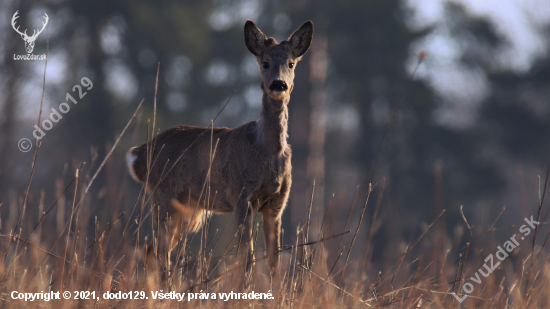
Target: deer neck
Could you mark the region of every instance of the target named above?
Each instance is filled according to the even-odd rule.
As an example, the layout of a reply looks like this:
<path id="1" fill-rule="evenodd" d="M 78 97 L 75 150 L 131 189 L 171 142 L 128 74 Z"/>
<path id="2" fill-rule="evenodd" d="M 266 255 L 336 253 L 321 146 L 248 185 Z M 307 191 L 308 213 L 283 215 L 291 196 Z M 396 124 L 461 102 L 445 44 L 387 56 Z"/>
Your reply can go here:
<path id="1" fill-rule="evenodd" d="M 279 155 L 287 148 L 288 128 L 288 110 L 287 105 L 290 99 L 288 96 L 278 102 L 265 93 L 263 93 L 262 104 L 261 117 L 258 124 L 258 137 L 260 145 L 270 154 L 275 155 Z"/>

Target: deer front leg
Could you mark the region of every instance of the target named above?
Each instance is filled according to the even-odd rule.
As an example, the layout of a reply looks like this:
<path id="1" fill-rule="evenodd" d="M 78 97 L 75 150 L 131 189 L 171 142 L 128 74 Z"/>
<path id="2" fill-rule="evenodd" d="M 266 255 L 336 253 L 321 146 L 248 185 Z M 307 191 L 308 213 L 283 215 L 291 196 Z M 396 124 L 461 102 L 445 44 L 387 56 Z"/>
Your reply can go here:
<path id="1" fill-rule="evenodd" d="M 264 223 L 263 227 L 265 243 L 267 251 L 269 267 L 272 278 L 276 275 L 279 262 L 279 251 L 281 248 L 281 215 L 288 201 L 291 184 L 291 176 L 288 174 L 282 184 L 280 193 L 273 196 L 272 199 L 262 212 L 262 216 Z"/>
<path id="2" fill-rule="evenodd" d="M 280 250 L 281 245 L 280 241 L 281 225 L 281 219 L 279 215 L 272 212 L 271 209 L 267 209 L 262 212 L 263 223 L 263 228 L 264 236 L 270 271 L 271 276 L 273 277 L 278 267 L 279 260 L 278 257 L 278 250 Z"/>
<path id="3" fill-rule="evenodd" d="M 237 262 L 242 265 L 240 274 L 244 275 L 238 280 L 246 279 L 245 282 L 247 284 L 251 275 L 252 263 L 254 256 L 253 257 L 252 227 L 254 214 L 250 203 L 246 202 L 238 205 L 236 209 L 236 213 L 237 227 L 239 228 L 237 254 Z M 244 270 L 244 274 L 242 274 L 242 270 Z"/>

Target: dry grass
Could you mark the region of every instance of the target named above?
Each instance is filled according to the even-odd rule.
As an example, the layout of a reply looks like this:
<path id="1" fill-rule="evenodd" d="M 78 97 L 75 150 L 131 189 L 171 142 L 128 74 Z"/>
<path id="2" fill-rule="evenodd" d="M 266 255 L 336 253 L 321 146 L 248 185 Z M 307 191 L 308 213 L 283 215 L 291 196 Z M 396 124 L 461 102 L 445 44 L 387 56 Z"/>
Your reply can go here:
<path id="1" fill-rule="evenodd" d="M 257 217 L 254 234 L 257 244 L 251 284 L 247 289 L 238 284 L 241 274 L 234 258 L 237 234 L 233 216 L 218 217 L 215 221 L 209 221 L 199 233 L 182 235 L 181 245 L 176 249 L 180 254 L 168 278 L 161 270 L 162 265 L 149 270 L 143 261 L 145 238 L 151 239 L 158 227 L 151 222 L 150 203 L 147 196 L 134 197 L 134 207 L 124 212 L 119 210 L 106 216 L 108 222 L 98 223 L 90 211 L 100 198 L 86 196 L 95 175 L 84 175 L 78 168 L 73 180 L 57 191 L 55 203 L 45 209 L 44 194 L 31 194 L 10 202 L 8 220 L 3 219 L 2 234 L 0 245 L 3 260 L 0 269 L 3 308 L 38 307 L 152 307 L 170 308 L 174 306 L 216 308 L 220 307 L 359 308 L 550 308 L 550 300 L 544 292 L 550 282 L 550 265 L 547 254 L 538 246 L 532 247 L 534 234 L 538 234 L 539 243 L 545 244 L 548 238 L 538 230 L 531 234 L 487 277 L 479 276 L 481 284 L 474 283 L 470 278 L 485 264 L 485 258 L 505 242 L 495 238 L 498 216 L 489 227 L 472 227 L 465 215 L 458 224 L 464 228 L 464 234 L 447 235 L 444 211 L 437 215 L 432 223 L 421 225 L 410 240 L 390 239 L 384 244 L 382 253 L 373 254 L 374 243 L 380 224 L 391 224 L 390 218 L 378 217 L 383 198 L 384 182 L 374 187 L 369 186 L 366 193 L 355 198 L 363 207 L 350 208 L 349 218 L 358 218 L 347 225 L 338 213 L 344 205 L 331 204 L 322 218 L 306 222 L 297 229 L 295 240 L 280 249 L 281 265 L 275 278 L 269 278 L 261 238 L 261 218 Z M 63 300 L 27 302 L 11 298 L 12 291 L 31 293 L 57 291 L 80 291 L 94 292 L 100 300 Z M 154 300 L 152 293 L 160 290 L 164 292 L 191 293 L 198 299 L 201 292 L 217 299 Z M 220 293 L 240 293 L 272 293 L 274 300 L 220 300 Z M 104 300 L 103 292 L 139 292 L 132 297 L 148 296 L 148 299 Z M 464 294 L 461 287 L 466 282 L 472 283 L 475 289 L 461 305 L 450 293 Z M 519 219 L 518 225 L 499 231 L 504 235 L 517 234 L 523 220 Z M 142 220 L 137 215 L 142 203 L 145 207 Z M 371 192 L 377 196 L 376 200 L 369 200 Z M 104 166 L 100 164 L 96 173 Z"/>

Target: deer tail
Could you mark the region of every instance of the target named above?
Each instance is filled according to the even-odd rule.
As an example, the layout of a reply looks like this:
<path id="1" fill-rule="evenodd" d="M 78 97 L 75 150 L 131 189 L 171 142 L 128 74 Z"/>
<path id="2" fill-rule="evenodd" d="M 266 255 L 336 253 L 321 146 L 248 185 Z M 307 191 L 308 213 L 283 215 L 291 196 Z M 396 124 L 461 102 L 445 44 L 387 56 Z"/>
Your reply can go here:
<path id="1" fill-rule="evenodd" d="M 137 166 L 139 162 L 140 147 L 133 147 L 128 150 L 126 157 L 126 160 L 130 175 L 137 181 L 140 182 L 144 182 L 145 178 L 145 175 L 142 175 L 141 170 L 143 169 L 141 169 Z"/>

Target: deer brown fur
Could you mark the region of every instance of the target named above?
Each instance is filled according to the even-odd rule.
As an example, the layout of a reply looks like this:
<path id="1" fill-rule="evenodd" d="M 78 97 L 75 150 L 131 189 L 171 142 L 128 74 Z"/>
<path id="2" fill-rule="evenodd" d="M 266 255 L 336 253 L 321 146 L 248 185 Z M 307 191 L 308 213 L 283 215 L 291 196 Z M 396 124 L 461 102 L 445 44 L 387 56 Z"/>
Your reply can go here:
<path id="1" fill-rule="evenodd" d="M 288 119 L 288 105 L 293 85 L 295 65 L 310 47 L 313 34 L 313 24 L 308 20 L 286 40 L 278 44 L 275 39 L 266 37 L 252 21 L 248 20 L 244 25 L 245 43 L 250 52 L 255 56 L 260 68 L 262 96 L 261 118 L 233 129 L 196 127 L 183 125 L 170 128 L 160 133 L 150 143 L 129 149 L 127 156 L 128 166 L 131 174 L 137 181 L 145 183 L 158 210 L 161 226 L 168 226 L 159 242 L 160 254 L 167 254 L 169 266 L 170 253 L 186 230 L 197 231 L 209 214 L 235 212 L 237 224 L 240 228 L 238 252 L 241 258 L 253 259 L 252 228 L 255 213 L 261 213 L 264 223 L 264 234 L 270 268 L 273 272 L 278 266 L 277 250 L 280 246 L 281 216 L 287 202 L 291 185 L 291 149 L 287 143 Z M 210 169 L 210 204 L 205 203 L 203 188 Z M 215 156 L 210 157 L 217 142 Z"/>

